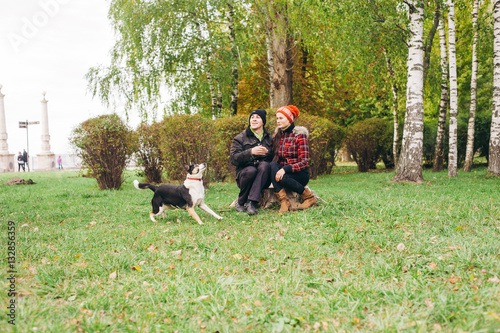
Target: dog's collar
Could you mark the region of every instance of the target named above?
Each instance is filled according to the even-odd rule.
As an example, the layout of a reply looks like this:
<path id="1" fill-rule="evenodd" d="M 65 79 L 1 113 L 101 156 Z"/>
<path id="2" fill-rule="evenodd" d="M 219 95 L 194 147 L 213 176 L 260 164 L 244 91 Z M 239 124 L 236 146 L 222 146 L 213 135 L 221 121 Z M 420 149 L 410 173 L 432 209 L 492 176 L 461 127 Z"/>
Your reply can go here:
<path id="1" fill-rule="evenodd" d="M 202 179 L 194 178 L 187 177 L 188 180 L 191 180 L 202 181 Z"/>

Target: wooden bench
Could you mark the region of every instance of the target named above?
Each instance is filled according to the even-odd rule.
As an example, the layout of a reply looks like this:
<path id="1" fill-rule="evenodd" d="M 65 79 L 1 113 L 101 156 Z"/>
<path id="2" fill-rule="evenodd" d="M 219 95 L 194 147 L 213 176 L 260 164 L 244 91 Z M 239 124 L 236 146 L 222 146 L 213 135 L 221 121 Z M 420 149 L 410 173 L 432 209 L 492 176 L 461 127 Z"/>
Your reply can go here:
<path id="1" fill-rule="evenodd" d="M 275 202 L 279 203 L 279 201 L 275 194 L 272 184 L 269 188 L 263 189 L 261 192 L 261 198 L 259 202 L 259 206 L 261 209 L 265 209 L 271 206 Z M 285 190 L 290 201 L 291 205 L 290 210 L 296 210 L 299 205 L 301 204 L 302 200 L 301 196 L 299 194 L 288 189 Z M 306 186 L 306 187 L 310 189 L 314 196 L 317 202 L 322 202 L 326 203 L 326 201 L 321 198 L 312 190 Z M 230 207 L 236 207 L 237 199 L 230 204 Z"/>

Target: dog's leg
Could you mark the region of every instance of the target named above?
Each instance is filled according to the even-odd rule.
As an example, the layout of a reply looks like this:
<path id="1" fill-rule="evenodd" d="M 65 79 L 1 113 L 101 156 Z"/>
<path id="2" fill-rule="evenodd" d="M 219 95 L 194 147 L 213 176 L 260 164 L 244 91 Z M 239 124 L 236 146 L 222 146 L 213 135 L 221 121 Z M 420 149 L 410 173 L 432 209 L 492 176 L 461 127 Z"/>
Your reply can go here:
<path id="1" fill-rule="evenodd" d="M 198 206 L 202 209 L 216 218 L 216 219 L 220 220 L 223 218 L 217 214 L 212 210 L 203 202 Z"/>
<path id="2" fill-rule="evenodd" d="M 197 214 L 194 209 L 194 207 L 189 207 L 191 208 L 187 208 L 187 210 L 192 217 L 201 225 L 203 224 L 203 223 Z"/>
<path id="3" fill-rule="evenodd" d="M 157 222 L 155 218 L 154 219 L 155 214 L 152 212 L 149 213 L 150 218 L 153 222 Z"/>

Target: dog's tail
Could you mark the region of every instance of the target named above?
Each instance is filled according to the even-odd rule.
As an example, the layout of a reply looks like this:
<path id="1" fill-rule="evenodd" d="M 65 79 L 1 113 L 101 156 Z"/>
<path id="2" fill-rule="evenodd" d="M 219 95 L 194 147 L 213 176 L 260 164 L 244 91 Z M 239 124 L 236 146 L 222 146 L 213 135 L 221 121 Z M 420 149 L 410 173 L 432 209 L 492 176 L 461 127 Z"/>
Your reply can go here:
<path id="1" fill-rule="evenodd" d="M 135 188 L 140 189 L 146 189 L 148 188 L 151 189 L 154 193 L 158 187 L 154 185 L 147 183 L 140 183 L 136 180 L 135 179 L 133 183 Z"/>

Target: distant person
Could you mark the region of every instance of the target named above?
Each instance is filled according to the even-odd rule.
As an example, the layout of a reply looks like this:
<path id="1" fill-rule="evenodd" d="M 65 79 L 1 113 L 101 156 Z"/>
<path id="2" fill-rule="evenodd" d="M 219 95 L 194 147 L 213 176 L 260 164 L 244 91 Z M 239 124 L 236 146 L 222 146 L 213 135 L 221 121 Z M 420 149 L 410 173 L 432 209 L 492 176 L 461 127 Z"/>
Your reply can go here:
<path id="1" fill-rule="evenodd" d="M 58 169 L 63 169 L 62 162 L 62 158 L 60 154 L 57 159 Z"/>
<path id="2" fill-rule="evenodd" d="M 26 168 L 27 166 L 29 171 L 28 157 L 28 154 L 24 148 L 23 153 L 23 158 Z"/>
<path id="3" fill-rule="evenodd" d="M 21 152 L 19 152 L 19 154 L 17 158 L 18 164 L 18 172 L 20 172 L 21 166 L 24 172 L 25 170 L 25 164 L 23 156 Z"/>

